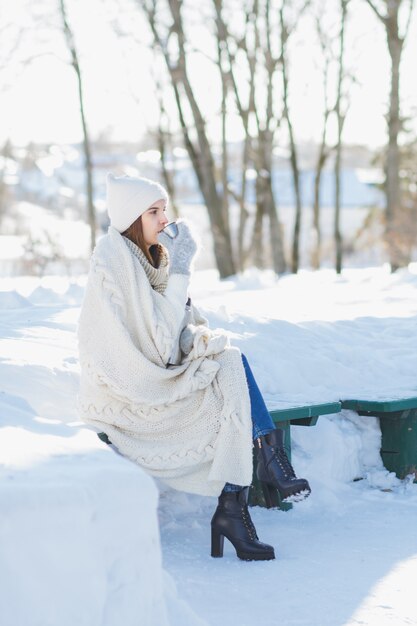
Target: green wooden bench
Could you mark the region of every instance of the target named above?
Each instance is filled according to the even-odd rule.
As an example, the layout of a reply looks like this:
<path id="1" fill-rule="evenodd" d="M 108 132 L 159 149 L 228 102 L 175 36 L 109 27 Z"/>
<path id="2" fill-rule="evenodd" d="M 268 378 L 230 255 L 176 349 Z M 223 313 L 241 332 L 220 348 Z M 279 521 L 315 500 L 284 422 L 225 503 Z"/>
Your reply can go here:
<path id="1" fill-rule="evenodd" d="M 341 406 L 340 402 L 332 402 L 328 403 L 302 406 L 279 409 L 271 409 L 270 414 L 276 426 L 284 430 L 284 445 L 289 459 L 291 459 L 291 439 L 290 428 L 291 424 L 305 426 L 315 426 L 320 415 L 333 414 L 341 411 Z M 256 477 L 256 459 L 254 456 L 254 471 L 252 487 L 250 491 L 250 505 L 256 505 L 265 506 L 265 502 L 262 490 Z M 278 496 L 279 508 L 283 510 L 289 510 L 293 507 L 291 503 L 281 502 L 279 495 Z M 97 435 L 103 442 L 109 445 L 112 444 L 105 432 L 102 432 Z"/>
<path id="2" fill-rule="evenodd" d="M 384 465 L 388 470 L 394 472 L 400 478 L 404 478 L 413 473 L 415 482 L 417 482 L 417 396 L 398 400 L 375 401 L 356 399 L 349 399 L 342 401 L 342 408 L 355 411 L 362 416 L 374 416 L 379 418 L 382 436 L 381 454 Z"/>
<path id="3" fill-rule="evenodd" d="M 413 474 L 417 482 L 417 396 L 398 400 L 375 401 L 356 399 L 348 399 L 343 401 L 270 410 L 271 416 L 276 426 L 284 430 L 284 439 L 287 455 L 291 460 L 291 436 L 290 431 L 291 425 L 314 426 L 321 415 L 333 414 L 338 413 L 343 409 L 350 409 L 362 416 L 374 416 L 379 418 L 382 435 L 381 454 L 384 465 L 389 471 L 393 471 L 400 478 Z M 255 457 L 253 482 L 250 492 L 250 505 L 256 505 L 265 506 L 264 496 L 256 476 L 256 459 Z M 281 502 L 278 495 L 279 509 L 288 510 L 292 508 L 292 503 Z M 106 443 L 110 444 L 108 437 L 103 433 L 98 433 L 99 438 Z"/>
<path id="4" fill-rule="evenodd" d="M 270 410 L 270 414 L 275 425 L 284 430 L 284 446 L 288 457 L 291 459 L 291 437 L 290 430 L 291 424 L 303 426 L 315 426 L 320 415 L 339 413 L 342 407 L 340 402 L 327 403 Z M 254 454 L 254 472 L 252 486 L 250 493 L 250 504 L 253 505 L 265 506 L 265 500 L 259 482 L 256 477 L 256 458 Z M 289 510 L 293 507 L 291 503 L 282 502 L 277 491 L 279 508 L 283 510 Z"/>
<path id="5" fill-rule="evenodd" d="M 97 434 L 98 438 L 106 444 L 109 445 L 111 445 L 111 442 L 106 433 L 102 432 L 98 433 Z"/>
<path id="6" fill-rule="evenodd" d="M 381 449 L 381 455 L 385 468 L 393 472 L 401 479 L 409 475 L 414 475 L 414 481 L 417 482 L 417 397 L 379 401 L 355 399 L 347 399 L 339 402 L 270 411 L 274 423 L 285 431 L 284 439 L 287 454 L 291 460 L 291 441 L 290 428 L 291 424 L 296 425 L 312 426 L 316 424 L 320 415 L 339 413 L 343 409 L 350 409 L 362 416 L 374 416 L 379 418 L 382 436 Z M 265 506 L 263 495 L 259 484 L 254 474 L 251 504 Z M 279 502 L 279 509 L 288 510 L 292 508 L 291 504 Z"/>

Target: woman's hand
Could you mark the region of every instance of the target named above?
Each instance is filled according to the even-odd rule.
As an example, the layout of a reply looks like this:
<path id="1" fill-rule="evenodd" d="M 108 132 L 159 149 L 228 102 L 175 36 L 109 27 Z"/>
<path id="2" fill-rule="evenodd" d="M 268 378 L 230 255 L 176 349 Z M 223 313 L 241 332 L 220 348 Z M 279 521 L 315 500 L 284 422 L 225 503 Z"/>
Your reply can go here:
<path id="1" fill-rule="evenodd" d="M 193 348 L 195 338 L 197 333 L 197 327 L 189 323 L 182 331 L 180 336 L 179 343 L 180 348 L 183 354 L 188 355 Z"/>
<path id="2" fill-rule="evenodd" d="M 180 347 L 184 357 L 183 361 L 191 360 L 202 357 L 217 354 L 223 351 L 230 343 L 226 334 L 222 332 L 212 331 L 205 326 L 201 325 L 195 326 L 189 323 L 183 330 L 180 336 Z"/>
<path id="3" fill-rule="evenodd" d="M 169 237 L 166 233 L 162 232 L 158 235 L 158 240 L 168 251 L 170 263 L 169 266 L 169 274 L 176 274 L 190 275 L 190 269 L 191 263 L 196 254 L 198 248 L 197 243 L 186 221 L 181 220 L 177 222 L 178 230 L 178 235 L 173 239 Z"/>

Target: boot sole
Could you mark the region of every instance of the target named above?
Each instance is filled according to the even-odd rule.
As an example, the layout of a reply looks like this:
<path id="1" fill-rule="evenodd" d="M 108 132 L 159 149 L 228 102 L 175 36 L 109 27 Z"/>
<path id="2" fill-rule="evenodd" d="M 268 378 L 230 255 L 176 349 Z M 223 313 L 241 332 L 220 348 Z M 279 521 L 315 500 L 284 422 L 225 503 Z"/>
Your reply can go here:
<path id="1" fill-rule="evenodd" d="M 300 502 L 307 498 L 311 494 L 311 489 L 306 489 L 286 495 L 281 494 L 277 488 L 270 484 L 262 481 L 261 485 L 265 500 L 266 508 L 279 508 L 280 505 L 280 501 L 284 503 L 295 503 Z"/>
<path id="2" fill-rule="evenodd" d="M 240 553 L 236 552 L 237 557 L 242 560 L 247 561 L 258 561 L 271 560 L 275 560 L 275 553 L 269 553 L 265 555 L 251 555 L 244 553 Z"/>
<path id="3" fill-rule="evenodd" d="M 300 502 L 304 500 L 310 495 L 311 491 L 309 490 L 302 490 L 302 491 L 292 494 L 284 498 L 282 498 L 282 501 L 286 503 L 295 503 Z"/>
<path id="4" fill-rule="evenodd" d="M 211 556 L 214 558 L 219 558 L 223 557 L 224 543 L 224 538 L 226 538 L 233 546 L 239 559 L 247 561 L 275 560 L 275 551 L 272 549 L 271 551 L 262 553 L 260 552 L 256 554 L 243 552 L 238 550 L 231 539 L 225 534 L 219 533 L 212 528 Z"/>

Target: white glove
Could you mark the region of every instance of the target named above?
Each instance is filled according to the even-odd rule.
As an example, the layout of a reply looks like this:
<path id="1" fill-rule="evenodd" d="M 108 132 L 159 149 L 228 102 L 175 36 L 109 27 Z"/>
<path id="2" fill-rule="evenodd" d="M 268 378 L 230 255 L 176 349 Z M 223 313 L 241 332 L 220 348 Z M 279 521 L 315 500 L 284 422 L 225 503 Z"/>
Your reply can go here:
<path id="1" fill-rule="evenodd" d="M 197 331 L 197 327 L 189 323 L 182 331 L 180 336 L 179 343 L 181 351 L 184 355 L 188 355 L 191 351 L 193 347 L 194 343 L 194 339 L 196 335 Z"/>
<path id="2" fill-rule="evenodd" d="M 158 235 L 158 240 L 168 251 L 170 261 L 169 270 L 169 274 L 177 274 L 190 275 L 190 269 L 191 263 L 196 254 L 198 246 L 187 222 L 183 220 L 177 221 L 178 231 L 178 235 L 172 239 L 166 233 L 162 232 Z"/>
<path id="3" fill-rule="evenodd" d="M 184 355 L 184 360 L 188 361 L 199 357 L 217 354 L 223 351 L 229 344 L 227 335 L 213 331 L 202 325 L 195 326 L 189 323 L 183 330 L 180 337 L 180 347 Z"/>

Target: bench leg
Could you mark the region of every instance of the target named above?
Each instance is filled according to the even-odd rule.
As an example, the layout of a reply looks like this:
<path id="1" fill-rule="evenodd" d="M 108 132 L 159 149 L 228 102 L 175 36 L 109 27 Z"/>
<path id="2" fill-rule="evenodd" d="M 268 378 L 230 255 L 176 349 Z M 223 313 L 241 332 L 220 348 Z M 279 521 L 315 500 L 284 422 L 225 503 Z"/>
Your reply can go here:
<path id="1" fill-rule="evenodd" d="M 266 507 L 265 499 L 259 482 L 256 475 L 256 455 L 254 450 L 254 469 L 251 489 L 250 490 L 249 503 L 251 507 L 257 505 L 259 506 Z M 275 426 L 284 430 L 284 446 L 288 457 L 291 461 L 291 446 L 290 425 L 290 421 L 283 422 L 280 422 Z M 277 489 L 278 508 L 284 511 L 292 510 L 293 504 L 283 502 Z"/>
<path id="2" fill-rule="evenodd" d="M 393 471 L 401 479 L 413 473 L 414 477 L 414 482 L 417 482 L 417 409 L 410 409 L 390 414 L 379 414 L 382 435 L 381 454 L 384 465 L 389 471 Z"/>

